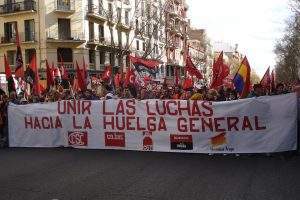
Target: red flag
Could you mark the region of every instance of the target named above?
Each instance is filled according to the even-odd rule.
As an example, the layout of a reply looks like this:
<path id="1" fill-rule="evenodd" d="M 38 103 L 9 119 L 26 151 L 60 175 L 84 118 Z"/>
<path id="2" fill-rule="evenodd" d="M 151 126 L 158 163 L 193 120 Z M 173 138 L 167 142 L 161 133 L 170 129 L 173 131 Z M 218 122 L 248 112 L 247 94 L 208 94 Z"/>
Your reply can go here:
<path id="1" fill-rule="evenodd" d="M 184 90 L 187 90 L 193 88 L 194 84 L 192 79 L 189 77 L 185 79 L 183 83 L 183 86 L 182 86 Z"/>
<path id="2" fill-rule="evenodd" d="M 15 91 L 16 91 L 16 89 L 14 81 L 10 67 L 10 66 L 7 59 L 6 55 L 4 53 L 4 59 L 5 69 L 6 79 L 8 83 L 8 89 L 9 93 Z"/>
<path id="3" fill-rule="evenodd" d="M 229 66 L 228 66 L 224 63 L 223 62 L 223 51 L 222 51 L 219 56 L 216 62 L 214 62 L 213 67 L 213 75 L 212 82 L 210 87 L 215 89 L 216 88 L 223 85 L 223 80 L 228 76 L 230 71 Z"/>
<path id="4" fill-rule="evenodd" d="M 129 68 L 127 72 L 126 71 L 125 86 L 126 87 L 129 85 L 134 85 L 135 83 L 135 74 L 133 70 Z"/>
<path id="5" fill-rule="evenodd" d="M 103 80 L 106 81 L 110 80 L 112 75 L 112 70 L 111 66 L 107 66 L 109 67 L 106 67 L 106 69 L 102 77 Z"/>
<path id="6" fill-rule="evenodd" d="M 117 88 L 121 86 L 122 77 L 120 73 L 119 73 L 115 75 L 114 80 L 114 84 L 116 88 L 117 86 Z"/>
<path id="7" fill-rule="evenodd" d="M 89 76 L 87 68 L 84 57 L 83 58 L 83 74 L 84 82 L 86 86 L 86 88 L 89 83 Z"/>
<path id="8" fill-rule="evenodd" d="M 86 87 L 84 79 L 82 70 L 79 69 L 79 66 L 77 60 L 76 62 L 76 74 L 77 78 L 78 86 L 81 91 L 85 91 Z"/>
<path id="9" fill-rule="evenodd" d="M 129 55 L 129 57 L 131 61 L 134 65 L 140 65 L 144 66 L 149 69 L 153 69 L 153 70 L 160 64 L 159 62 L 155 60 L 151 60 L 142 58 L 134 57 Z"/>
<path id="10" fill-rule="evenodd" d="M 46 70 L 47 82 L 47 86 L 48 88 L 53 85 L 54 85 L 54 79 L 53 72 L 53 68 L 50 68 L 48 61 L 47 59 L 46 62 Z"/>
<path id="11" fill-rule="evenodd" d="M 36 55 L 34 54 L 31 59 L 29 66 L 34 73 L 33 84 L 33 93 L 36 95 L 41 95 L 41 90 L 39 82 L 39 75 L 37 67 L 36 59 Z"/>
<path id="12" fill-rule="evenodd" d="M 64 80 L 69 80 L 69 74 L 66 68 L 65 67 L 63 59 L 61 55 L 62 54 L 59 54 L 61 65 L 60 64 L 60 69 L 61 79 Z"/>
<path id="13" fill-rule="evenodd" d="M 62 80 L 69 80 L 69 74 L 67 70 L 64 66 L 61 66 L 61 74 Z"/>
<path id="14" fill-rule="evenodd" d="M 263 77 L 260 82 L 261 85 L 265 88 L 270 89 L 271 81 L 270 70 L 270 66 L 266 71 Z"/>
<path id="15" fill-rule="evenodd" d="M 61 79 L 61 72 L 59 68 L 57 67 L 53 67 L 52 71 L 53 70 L 54 77 L 58 79 Z"/>
<path id="16" fill-rule="evenodd" d="M 20 44 L 20 40 L 18 30 L 17 23 L 15 24 L 16 38 L 17 49 L 16 56 L 16 61 L 15 74 L 16 78 L 20 78 L 18 77 L 24 78 L 24 73 L 23 64 L 22 53 Z"/>
<path id="17" fill-rule="evenodd" d="M 190 56 L 187 56 L 185 70 L 190 73 L 190 74 L 195 76 L 199 79 L 203 79 L 203 75 L 201 73 L 194 65 L 192 61 Z"/>

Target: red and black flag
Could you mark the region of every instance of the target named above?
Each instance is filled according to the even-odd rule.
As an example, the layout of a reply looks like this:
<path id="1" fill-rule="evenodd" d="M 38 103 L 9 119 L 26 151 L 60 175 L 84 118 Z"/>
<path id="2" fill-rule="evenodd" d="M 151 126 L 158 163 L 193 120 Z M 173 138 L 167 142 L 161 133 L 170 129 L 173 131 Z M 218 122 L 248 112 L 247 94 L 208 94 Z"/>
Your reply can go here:
<path id="1" fill-rule="evenodd" d="M 5 69 L 6 79 L 8 83 L 7 86 L 8 84 L 8 91 L 9 93 L 17 91 L 16 90 L 14 80 L 12 74 L 7 58 L 5 54 L 4 55 L 4 59 Z"/>
<path id="2" fill-rule="evenodd" d="M 149 74 L 154 77 L 156 76 L 154 75 L 158 72 L 157 67 L 158 67 L 160 63 L 158 61 L 154 60 L 141 58 L 137 57 L 129 56 L 130 60 L 132 64 L 135 68 L 135 69 L 138 73 L 145 72 Z"/>
<path id="3" fill-rule="evenodd" d="M 17 49 L 16 56 L 16 61 L 15 74 L 16 78 L 20 78 L 18 77 L 24 78 L 24 74 L 23 63 L 22 53 L 20 44 L 20 40 L 18 30 L 17 23 L 15 24 L 16 38 Z"/>
<path id="4" fill-rule="evenodd" d="M 28 83 L 32 86 L 33 90 L 33 93 L 36 95 L 40 95 L 41 93 L 41 88 L 39 82 L 39 76 L 37 66 L 36 59 L 36 55 L 34 54 L 31 59 L 30 62 L 30 63 L 26 70 L 25 75 L 26 79 L 25 79 L 27 83 Z"/>

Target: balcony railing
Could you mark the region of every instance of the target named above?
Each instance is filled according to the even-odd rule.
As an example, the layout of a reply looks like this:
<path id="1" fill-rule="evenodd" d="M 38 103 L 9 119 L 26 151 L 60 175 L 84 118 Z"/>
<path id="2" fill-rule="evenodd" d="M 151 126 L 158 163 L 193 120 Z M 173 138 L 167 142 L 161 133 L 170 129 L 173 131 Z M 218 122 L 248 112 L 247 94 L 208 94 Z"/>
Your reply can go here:
<path id="1" fill-rule="evenodd" d="M 105 9 L 101 8 L 98 6 L 94 4 L 89 4 L 88 7 L 88 15 L 95 15 L 96 17 L 100 17 L 104 19 L 106 19 L 108 14 L 108 13 Z"/>
<path id="2" fill-rule="evenodd" d="M 64 66 L 64 68 L 69 69 L 74 69 L 74 65 L 73 62 L 63 62 L 63 63 L 59 61 L 60 62 L 57 62 L 58 67 Z"/>
<path id="3" fill-rule="evenodd" d="M 26 11 L 36 11 L 36 2 L 33 0 L 23 0 L 25 1 L 14 3 L 12 3 L 0 5 L 0 15 L 7 14 L 16 13 Z"/>
<path id="4" fill-rule="evenodd" d="M 81 32 L 72 32 L 69 34 L 64 33 L 56 30 L 57 31 L 48 31 L 46 32 L 46 36 L 48 41 L 51 40 L 61 40 L 66 41 L 64 40 L 75 41 L 83 41 L 84 39 L 84 34 Z"/>
<path id="5" fill-rule="evenodd" d="M 56 6 L 55 4 L 56 8 L 55 6 L 56 11 L 63 12 L 75 12 L 75 4 L 74 0 L 56 0 Z"/>
<path id="6" fill-rule="evenodd" d="M 35 32 L 27 32 L 23 33 L 19 33 L 20 41 L 21 42 L 31 42 L 36 41 L 36 36 Z M 5 44 L 16 43 L 16 35 L 2 35 L 1 37 L 0 35 L 1 40 L 0 41 L 1 44 Z"/>

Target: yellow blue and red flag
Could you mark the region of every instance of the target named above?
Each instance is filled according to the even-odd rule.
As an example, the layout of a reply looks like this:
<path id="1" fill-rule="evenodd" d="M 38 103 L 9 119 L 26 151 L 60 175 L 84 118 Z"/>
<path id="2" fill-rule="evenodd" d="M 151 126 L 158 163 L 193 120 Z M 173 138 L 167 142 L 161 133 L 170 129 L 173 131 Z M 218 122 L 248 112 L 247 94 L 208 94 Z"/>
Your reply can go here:
<path id="1" fill-rule="evenodd" d="M 248 61 L 246 56 L 245 56 L 233 80 L 234 85 L 237 92 L 239 93 L 241 99 L 247 97 L 250 91 L 250 79 L 251 69 Z"/>

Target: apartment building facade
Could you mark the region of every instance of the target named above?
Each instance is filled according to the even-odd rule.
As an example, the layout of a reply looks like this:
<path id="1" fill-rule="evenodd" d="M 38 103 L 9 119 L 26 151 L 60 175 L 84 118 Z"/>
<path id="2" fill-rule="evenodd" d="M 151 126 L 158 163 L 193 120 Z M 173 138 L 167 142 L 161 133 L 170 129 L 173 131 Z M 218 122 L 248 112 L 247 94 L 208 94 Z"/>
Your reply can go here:
<path id="1" fill-rule="evenodd" d="M 212 46 L 208 37 L 207 36 L 206 31 L 207 30 L 203 29 L 190 28 L 188 31 L 189 38 L 188 41 L 189 50 L 189 54 L 194 62 L 195 66 L 201 71 L 204 77 L 204 83 L 207 84 L 210 82 L 212 73 L 212 68 L 214 56 L 213 53 Z"/>
<path id="2" fill-rule="evenodd" d="M 172 81 L 175 75 L 176 69 L 177 68 L 181 76 L 185 75 L 184 74 L 185 59 L 187 55 L 187 50 L 188 30 L 190 23 L 187 17 L 187 13 L 188 7 L 185 0 L 167 0 L 165 9 L 166 17 L 166 58 L 167 56 L 166 70 L 165 68 L 167 81 Z"/>
<path id="3" fill-rule="evenodd" d="M 44 1 L 40 0 L 0 0 L 0 62 L 3 63 L 3 55 L 7 54 L 8 60 L 13 70 L 15 65 L 16 47 L 15 41 L 16 35 L 14 26 L 18 27 L 20 37 L 24 63 L 28 64 L 33 54 L 36 54 L 38 67 L 42 73 L 45 69 L 46 58 L 50 64 L 52 63 L 58 66 L 62 65 L 62 59 L 65 67 L 73 72 L 76 60 L 81 67 L 84 59 L 91 73 L 100 73 L 105 69 L 105 65 L 111 65 L 115 67 L 115 71 L 126 68 L 129 62 L 126 56 L 129 54 L 146 57 L 146 58 L 159 60 L 161 64 L 159 71 L 158 78 L 162 79 L 165 76 L 174 77 L 174 66 L 184 66 L 184 54 L 186 46 L 186 39 L 185 28 L 187 23 L 186 16 L 187 5 L 181 0 L 50 0 Z M 0 64 L 0 72 L 4 73 L 4 67 Z M 168 5 L 175 5 L 171 9 Z M 43 72 L 42 78 L 46 76 Z M 175 29 L 175 26 L 181 29 Z"/>

